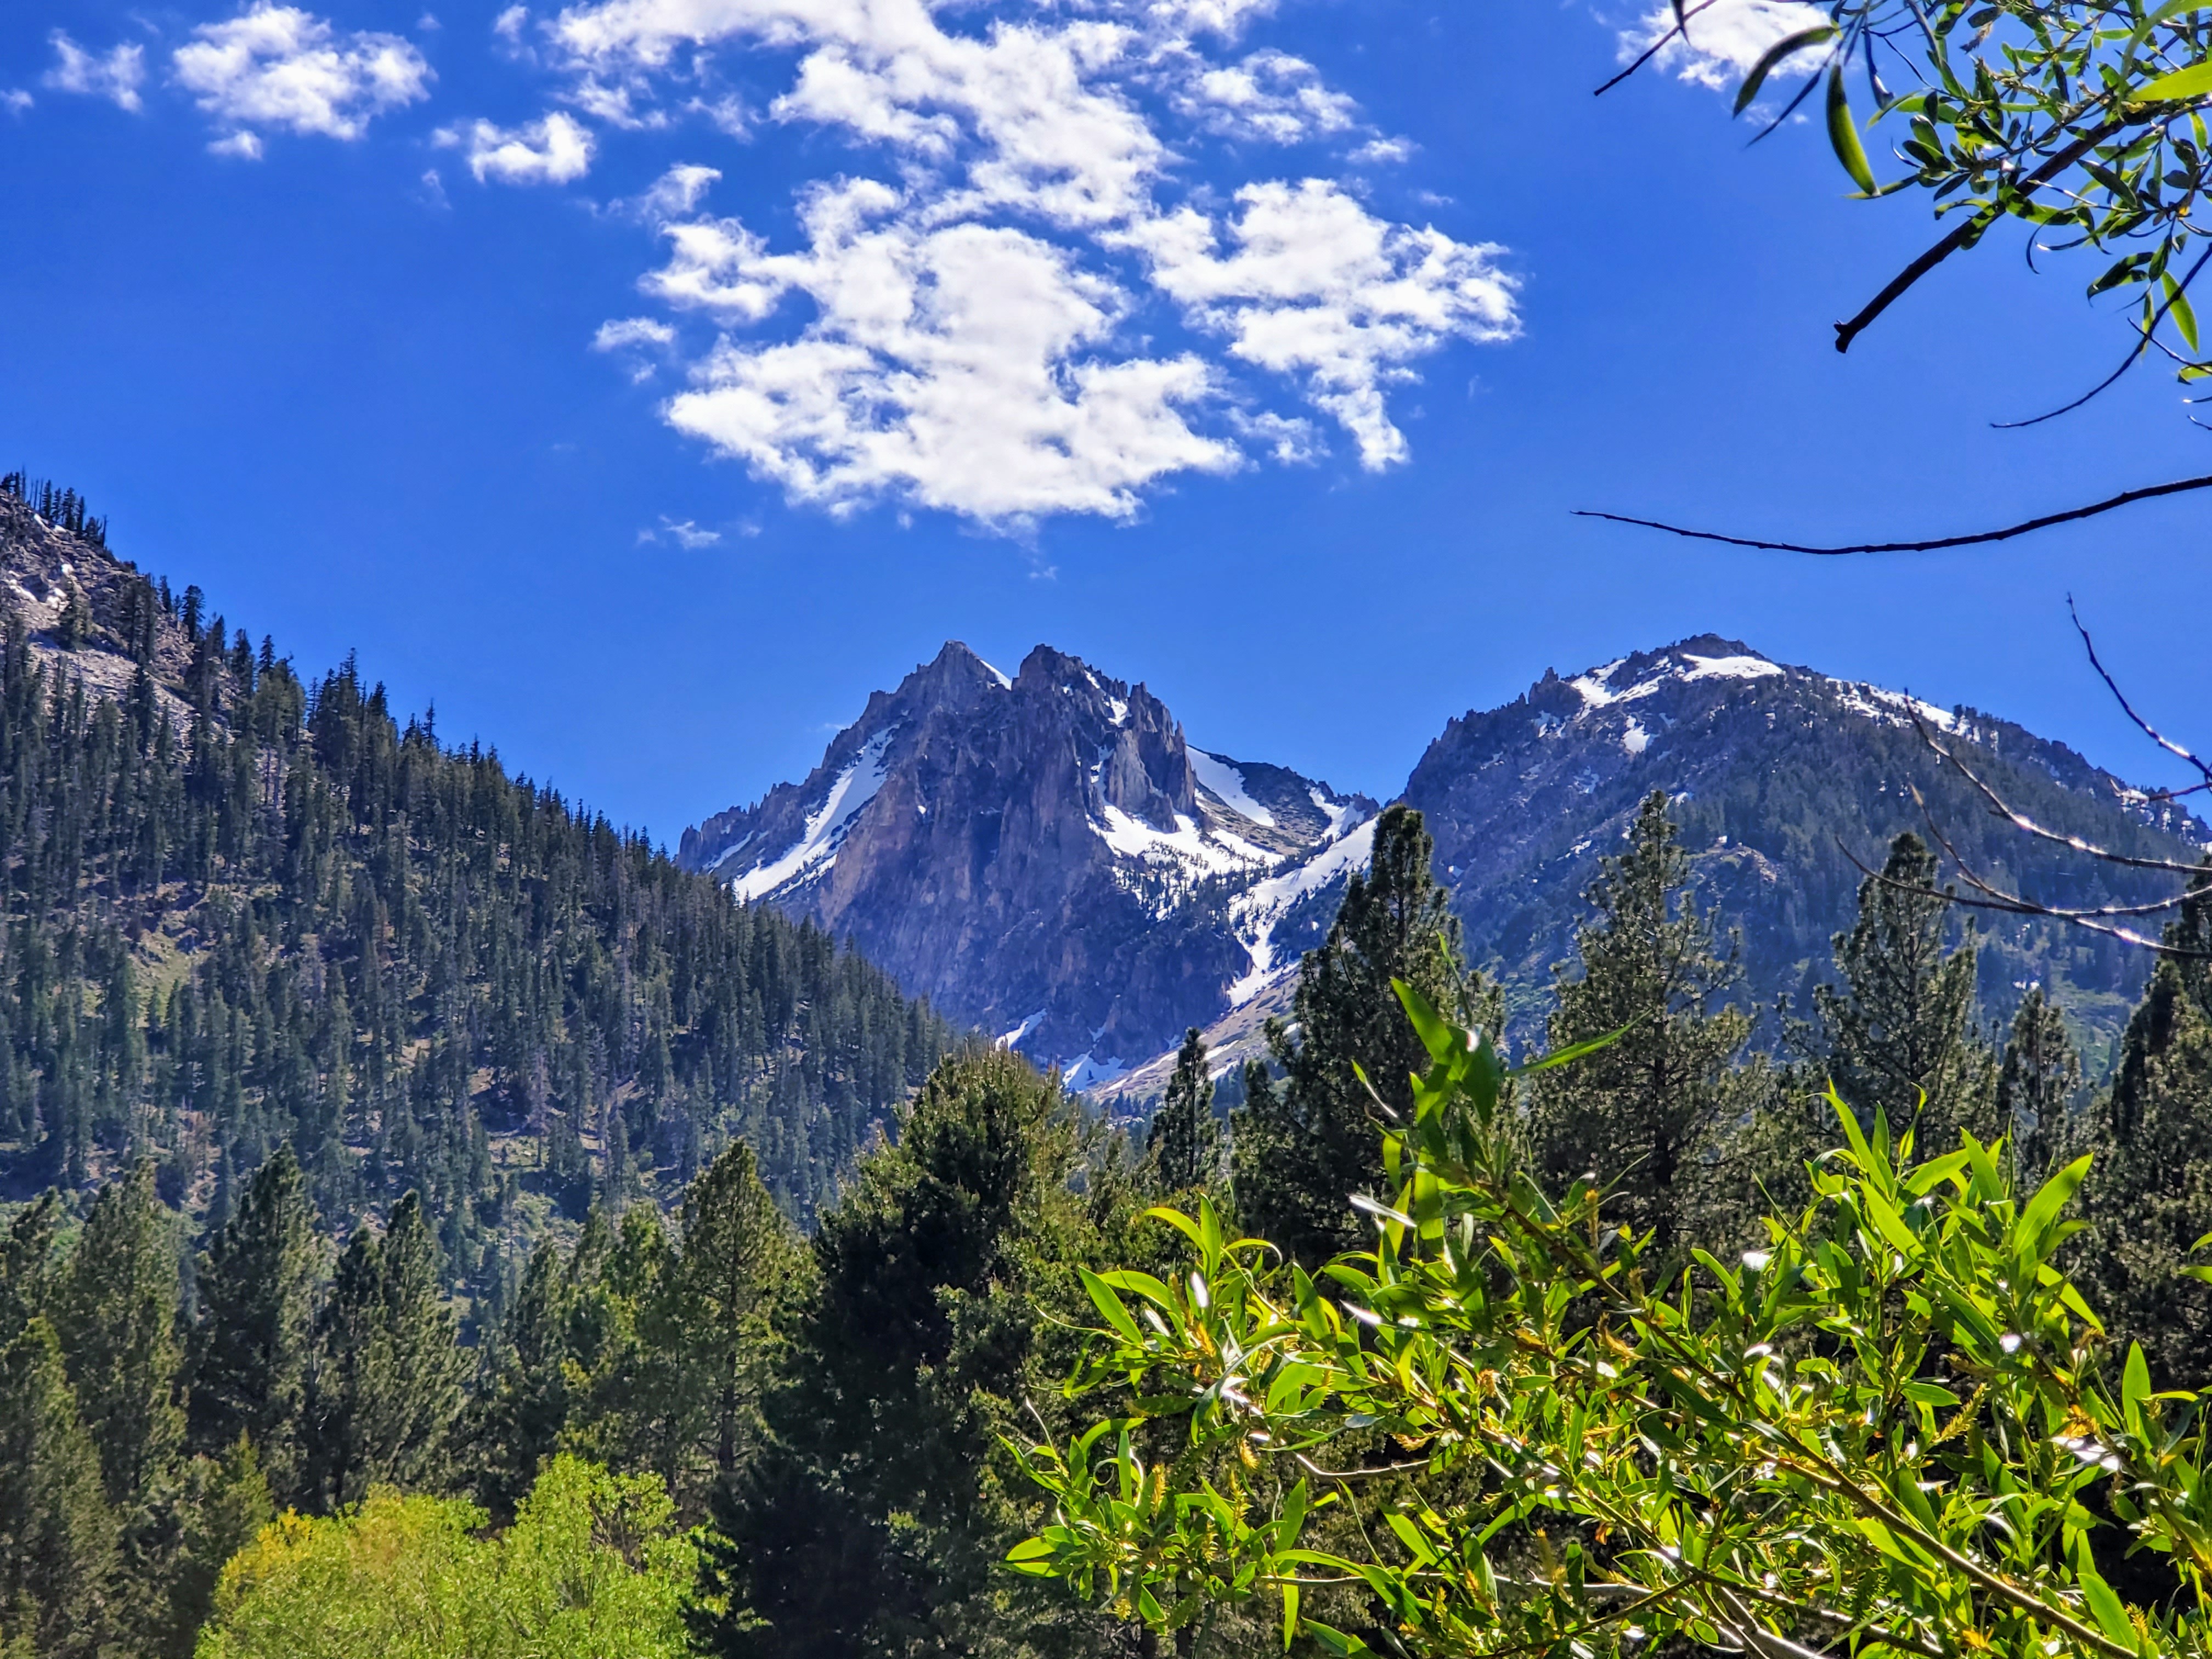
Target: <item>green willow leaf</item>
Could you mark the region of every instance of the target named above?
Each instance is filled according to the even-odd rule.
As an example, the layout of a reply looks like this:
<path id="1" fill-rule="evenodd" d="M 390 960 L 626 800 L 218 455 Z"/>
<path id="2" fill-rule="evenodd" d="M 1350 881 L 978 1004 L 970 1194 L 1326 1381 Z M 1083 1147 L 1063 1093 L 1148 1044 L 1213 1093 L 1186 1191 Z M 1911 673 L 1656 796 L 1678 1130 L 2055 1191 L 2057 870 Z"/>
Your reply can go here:
<path id="1" fill-rule="evenodd" d="M 2206 60 L 2153 79 L 2138 91 L 2132 102 L 2143 103 L 2191 100 L 2212 94 L 2212 60 Z"/>
<path id="2" fill-rule="evenodd" d="M 1850 108 L 1841 61 L 1832 66 L 1828 80 L 1826 100 L 1826 125 L 1832 146 L 1841 165 L 1863 193 L 1872 195 L 1878 188 Z"/>
<path id="3" fill-rule="evenodd" d="M 1748 72 L 1735 99 L 1733 112 L 1741 114 L 1756 97 L 1767 76 L 1783 62 L 1802 50 L 1836 38 L 1838 32 L 1833 26 L 1823 24 L 1801 30 L 1779 41 L 1767 50 Z"/>

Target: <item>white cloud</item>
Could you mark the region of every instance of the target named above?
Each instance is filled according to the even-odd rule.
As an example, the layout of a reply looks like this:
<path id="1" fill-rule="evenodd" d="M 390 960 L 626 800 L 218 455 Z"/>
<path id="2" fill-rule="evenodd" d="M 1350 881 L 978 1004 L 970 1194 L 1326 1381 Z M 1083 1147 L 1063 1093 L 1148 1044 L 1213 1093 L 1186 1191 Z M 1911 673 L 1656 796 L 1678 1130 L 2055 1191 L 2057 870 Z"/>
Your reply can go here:
<path id="1" fill-rule="evenodd" d="M 677 336 L 673 328 L 656 319 L 643 317 L 604 322 L 597 331 L 592 343 L 593 350 L 606 352 L 647 346 L 662 348 L 672 344 Z"/>
<path id="2" fill-rule="evenodd" d="M 137 112 L 143 107 L 139 89 L 146 79 L 143 47 L 136 44 L 119 44 L 106 53 L 95 55 L 78 46 L 64 31 L 56 30 L 48 37 L 57 56 L 56 64 L 41 77 L 44 85 L 55 90 L 106 98 L 127 112 Z"/>
<path id="3" fill-rule="evenodd" d="M 1119 321 L 1120 294 L 1051 243 L 1012 228 L 958 222 L 932 228 L 916 223 L 885 185 L 854 180 L 818 191 L 805 208 L 808 252 L 773 255 L 740 228 L 720 221 L 712 269 L 665 287 L 695 295 L 690 303 L 744 317 L 764 316 L 787 292 L 804 294 L 817 314 L 793 340 L 759 345 L 725 337 L 666 410 L 672 424 L 744 461 L 798 499 L 844 509 L 885 495 L 1000 525 L 1067 510 L 1130 517 L 1144 486 L 1177 471 L 1229 471 L 1239 463 L 1234 447 L 1193 430 L 1182 413 L 1212 391 L 1212 371 L 1195 356 L 1112 358 L 1104 352 Z M 678 260 L 702 251 L 678 242 Z"/>
<path id="4" fill-rule="evenodd" d="M 1717 90 L 1731 89 L 1772 46 L 1796 33 L 1829 22 L 1826 11 L 1796 0 L 1714 0 L 1689 16 L 1682 35 L 1662 46 L 1653 60 L 1658 67 L 1674 71 L 1681 80 Z M 1673 5 L 1662 2 L 1620 38 L 1620 56 L 1625 63 L 1642 54 L 1676 27 Z M 1802 64 L 1805 55 L 1796 53 L 1790 62 Z"/>
<path id="5" fill-rule="evenodd" d="M 520 45 L 523 29 L 528 19 L 527 6 L 514 3 L 503 9 L 495 19 L 492 27 L 495 36 L 512 46 Z"/>
<path id="6" fill-rule="evenodd" d="M 19 116 L 33 107 L 35 100 L 30 93 L 21 88 L 9 88 L 0 92 L 0 108 L 4 108 L 10 113 Z"/>
<path id="7" fill-rule="evenodd" d="M 241 131 L 210 143 L 207 148 L 213 154 L 253 161 L 260 160 L 264 154 L 263 141 L 251 131 Z"/>
<path id="8" fill-rule="evenodd" d="M 716 54 L 768 47 L 790 54 L 794 68 L 765 118 L 826 129 L 886 162 L 880 177 L 849 174 L 809 187 L 795 243 L 701 206 L 714 169 L 674 168 L 629 209 L 659 226 L 668 255 L 639 285 L 653 301 L 708 318 L 722 332 L 664 416 L 799 500 L 843 512 L 881 499 L 1006 525 L 1063 511 L 1130 517 L 1148 489 L 1182 472 L 1231 472 L 1258 455 L 1295 465 L 1327 453 L 1307 417 L 1257 405 L 1285 391 L 1343 425 L 1370 469 L 1403 460 L 1408 446 L 1388 410 L 1389 390 L 1450 341 L 1503 339 L 1515 332 L 1514 290 L 1493 247 L 1382 217 L 1330 179 L 1246 182 L 1225 214 L 1186 174 L 1185 137 L 1283 143 L 1363 139 L 1354 165 L 1403 159 L 1410 147 L 1376 133 L 1310 62 L 1277 51 L 1221 53 L 1273 0 L 1093 0 L 1069 8 L 963 0 L 582 0 L 542 26 L 550 60 L 568 65 L 567 101 L 594 120 L 634 126 L 714 106 Z M 631 320 L 608 325 L 621 345 L 673 345 L 629 332 Z"/>
<path id="9" fill-rule="evenodd" d="M 1410 374 L 1409 362 L 1431 354 L 1449 339 L 1499 340 L 1516 332 L 1512 281 L 1496 266 L 1496 246 L 1461 243 L 1431 228 L 1419 229 L 1381 220 L 1331 181 L 1310 179 L 1295 185 L 1277 182 L 1248 185 L 1237 194 L 1241 214 L 1227 228 L 1235 251 L 1221 255 L 1215 224 L 1189 208 L 1143 228 L 1139 234 L 1153 260 L 1154 280 L 1206 327 L 1229 337 L 1232 354 L 1248 362 L 1305 380 L 1312 403 L 1337 418 L 1353 436 L 1365 467 L 1378 469 L 1407 458 L 1407 441 L 1387 414 L 1382 387 Z"/>
<path id="10" fill-rule="evenodd" d="M 373 32 L 338 33 L 327 21 L 297 8 L 258 0 L 250 9 L 227 21 L 200 26 L 194 40 L 177 49 L 171 60 L 174 77 L 210 115 L 239 131 L 222 145 L 240 155 L 260 153 L 255 130 L 277 129 L 350 140 L 361 137 L 374 116 L 425 97 L 433 73 L 417 49 L 400 36 Z"/>
<path id="11" fill-rule="evenodd" d="M 1356 165 L 1376 165 L 1401 163 L 1410 159 L 1414 148 L 1410 142 L 1401 138 L 1379 137 L 1364 143 L 1349 153 L 1346 159 Z"/>
<path id="12" fill-rule="evenodd" d="M 479 118 L 460 128 L 442 129 L 434 136 L 440 146 L 463 149 L 471 172 L 478 182 L 495 181 L 510 184 L 565 184 L 584 176 L 589 170 L 594 147 L 591 133 L 569 114 L 557 111 L 513 130 Z"/>
<path id="13" fill-rule="evenodd" d="M 1271 51 L 1251 54 L 1236 64 L 1197 67 L 1176 96 L 1179 110 L 1205 127 L 1232 136 L 1256 137 L 1283 144 L 1346 131 L 1358 125 L 1356 103 L 1325 87 L 1313 64 L 1286 53 Z"/>

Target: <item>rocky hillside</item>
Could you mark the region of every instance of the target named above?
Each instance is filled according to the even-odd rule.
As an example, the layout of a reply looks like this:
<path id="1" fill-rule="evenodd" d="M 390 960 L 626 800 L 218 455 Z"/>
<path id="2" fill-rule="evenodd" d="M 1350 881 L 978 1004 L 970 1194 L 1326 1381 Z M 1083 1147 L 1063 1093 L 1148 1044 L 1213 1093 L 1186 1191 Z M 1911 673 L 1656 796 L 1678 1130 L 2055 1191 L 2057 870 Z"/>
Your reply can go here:
<path id="1" fill-rule="evenodd" d="M 954 642 L 890 692 L 877 692 L 807 779 L 685 831 L 678 856 L 687 868 L 714 872 L 741 896 L 817 922 L 944 1010 L 1096 1086 L 1176 1041 L 1186 1027 L 1252 1000 L 1316 933 L 1299 903 L 1361 855 L 1376 805 L 1272 765 L 1241 762 L 1192 746 L 1170 711 L 1144 687 L 1108 678 L 1076 659 L 1040 646 L 1011 678 Z"/>

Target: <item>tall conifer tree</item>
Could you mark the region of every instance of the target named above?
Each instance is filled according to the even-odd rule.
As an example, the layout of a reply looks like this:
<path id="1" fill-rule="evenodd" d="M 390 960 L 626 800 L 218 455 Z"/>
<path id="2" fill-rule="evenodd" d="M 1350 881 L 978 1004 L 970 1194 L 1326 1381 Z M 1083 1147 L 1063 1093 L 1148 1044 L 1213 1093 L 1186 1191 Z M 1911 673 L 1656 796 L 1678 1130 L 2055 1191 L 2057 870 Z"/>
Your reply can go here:
<path id="1" fill-rule="evenodd" d="M 1655 792 L 1641 805 L 1624 853 L 1607 859 L 1585 896 L 1595 915 L 1576 934 L 1579 975 L 1562 964 L 1548 1037 L 1556 1050 L 1619 1031 L 1612 1043 L 1580 1060 L 1540 1074 L 1532 1104 L 1531 1133 L 1537 1161 L 1554 1188 L 1588 1174 L 1611 1194 L 1608 1213 L 1654 1237 L 1662 1256 L 1692 1242 L 1700 1201 L 1716 1186 L 1723 1142 L 1753 1103 L 1733 1067 L 1751 1034 L 1748 1017 L 1721 1001 L 1741 979 L 1736 959 L 1718 948 L 1711 913 L 1699 909 L 1690 890 L 1691 861 L 1677 840 L 1664 792 Z"/>
<path id="2" fill-rule="evenodd" d="M 318 1486 L 324 1502 L 334 1505 L 357 1502 L 372 1485 L 388 1484 L 415 1491 L 441 1491 L 447 1481 L 449 1442 L 460 1403 L 463 1352 L 457 1346 L 457 1323 L 440 1284 L 437 1247 L 423 1218 L 419 1195 L 410 1190 L 395 1207 L 381 1239 L 365 1225 L 356 1231 L 341 1258 L 321 1321 L 312 1395 Z"/>
<path id="3" fill-rule="evenodd" d="M 304 1176 L 287 1143 L 258 1170 L 231 1218 L 219 1231 L 198 1265 L 198 1291 L 202 1311 L 192 1344 L 190 1425 L 194 1449 L 212 1456 L 227 1455 L 242 1433 L 252 1443 L 261 1474 L 282 1502 L 299 1501 L 305 1469 L 304 1414 L 314 1333 L 315 1297 L 323 1259 Z"/>
<path id="4" fill-rule="evenodd" d="M 1927 1155 L 1951 1150 L 1963 1130 L 1989 1139 L 1996 1133 L 1995 1059 L 1975 1030 L 1976 952 L 1971 941 L 1953 951 L 1945 948 L 1952 908 L 1935 886 L 1938 861 L 1917 836 L 1909 831 L 1895 838 L 1882 872 L 1861 884 L 1856 923 L 1833 940 L 1842 987 L 1820 987 L 1815 994 L 1826 1068 L 1840 1096 L 1867 1121 L 1881 1109 L 1895 1130 L 1917 1122 L 1917 1145 Z"/>
<path id="5" fill-rule="evenodd" d="M 1310 1266 L 1364 1242 L 1369 1232 L 1349 1201 L 1354 1193 L 1375 1193 L 1382 1185 L 1381 1122 L 1368 1084 L 1393 1111 L 1411 1107 L 1410 1076 L 1425 1068 L 1426 1056 L 1390 985 L 1403 978 L 1439 1007 L 1493 1031 L 1502 1021 L 1502 999 L 1462 964 L 1460 926 L 1431 868 L 1433 847 L 1418 810 L 1394 805 L 1376 822 L 1370 868 L 1353 874 L 1324 944 L 1303 959 L 1291 1024 L 1270 1021 L 1267 1042 L 1282 1084 L 1253 1088 L 1233 1126 L 1236 1200 L 1243 1225 Z"/>
<path id="6" fill-rule="evenodd" d="M 182 1354 L 176 1322 L 179 1291 L 179 1246 L 173 1218 L 156 1197 L 155 1164 L 143 1159 L 125 1176 L 106 1184 L 94 1200 L 57 1291 L 54 1318 L 80 1413 L 100 1460 L 106 1500 L 116 1510 L 129 1513 L 145 1503 L 158 1481 L 172 1471 L 183 1449 L 185 1422 L 177 1398 Z"/>
<path id="7" fill-rule="evenodd" d="M 2023 1182 L 2035 1183 L 2066 1158 L 2078 1131 L 2072 1115 L 2082 1083 L 2082 1067 L 2059 1010 L 2039 985 L 2030 989 L 2016 1012 L 1998 1075 L 1996 1100 L 1999 1127 L 2010 1138 Z"/>
<path id="8" fill-rule="evenodd" d="M 1213 1185 L 1220 1178 L 1220 1122 L 1214 1111 L 1214 1084 L 1209 1071 L 1207 1049 L 1199 1029 L 1188 1028 L 1170 1082 L 1147 1132 L 1146 1152 L 1155 1184 L 1164 1192 L 1172 1194 Z"/>
<path id="9" fill-rule="evenodd" d="M 104 1497 L 101 1462 L 79 1415 L 54 1328 L 43 1315 L 35 1315 L 0 1350 L 0 1651 L 32 1653 L 40 1659 L 96 1659 L 113 1632 L 109 1608 L 115 1565 L 116 1522 Z"/>

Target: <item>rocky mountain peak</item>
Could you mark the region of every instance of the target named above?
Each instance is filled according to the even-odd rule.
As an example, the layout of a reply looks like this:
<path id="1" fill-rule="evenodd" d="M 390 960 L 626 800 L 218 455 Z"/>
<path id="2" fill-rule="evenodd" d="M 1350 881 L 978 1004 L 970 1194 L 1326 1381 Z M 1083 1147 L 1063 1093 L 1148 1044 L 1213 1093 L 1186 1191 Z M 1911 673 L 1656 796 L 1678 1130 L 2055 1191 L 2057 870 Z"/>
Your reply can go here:
<path id="1" fill-rule="evenodd" d="M 1305 890 L 1285 873 L 1345 837 L 1376 809 L 1283 768 L 1241 763 L 1192 746 L 1171 710 L 1142 684 L 1128 684 L 1048 645 L 1034 648 L 1010 679 L 956 641 L 889 692 L 877 692 L 807 779 L 686 831 L 678 857 L 690 867 L 716 872 L 746 902 L 769 902 L 850 939 L 909 989 L 1086 1082 L 1113 1075 L 1216 1017 L 1278 964 L 1274 934 Z"/>

